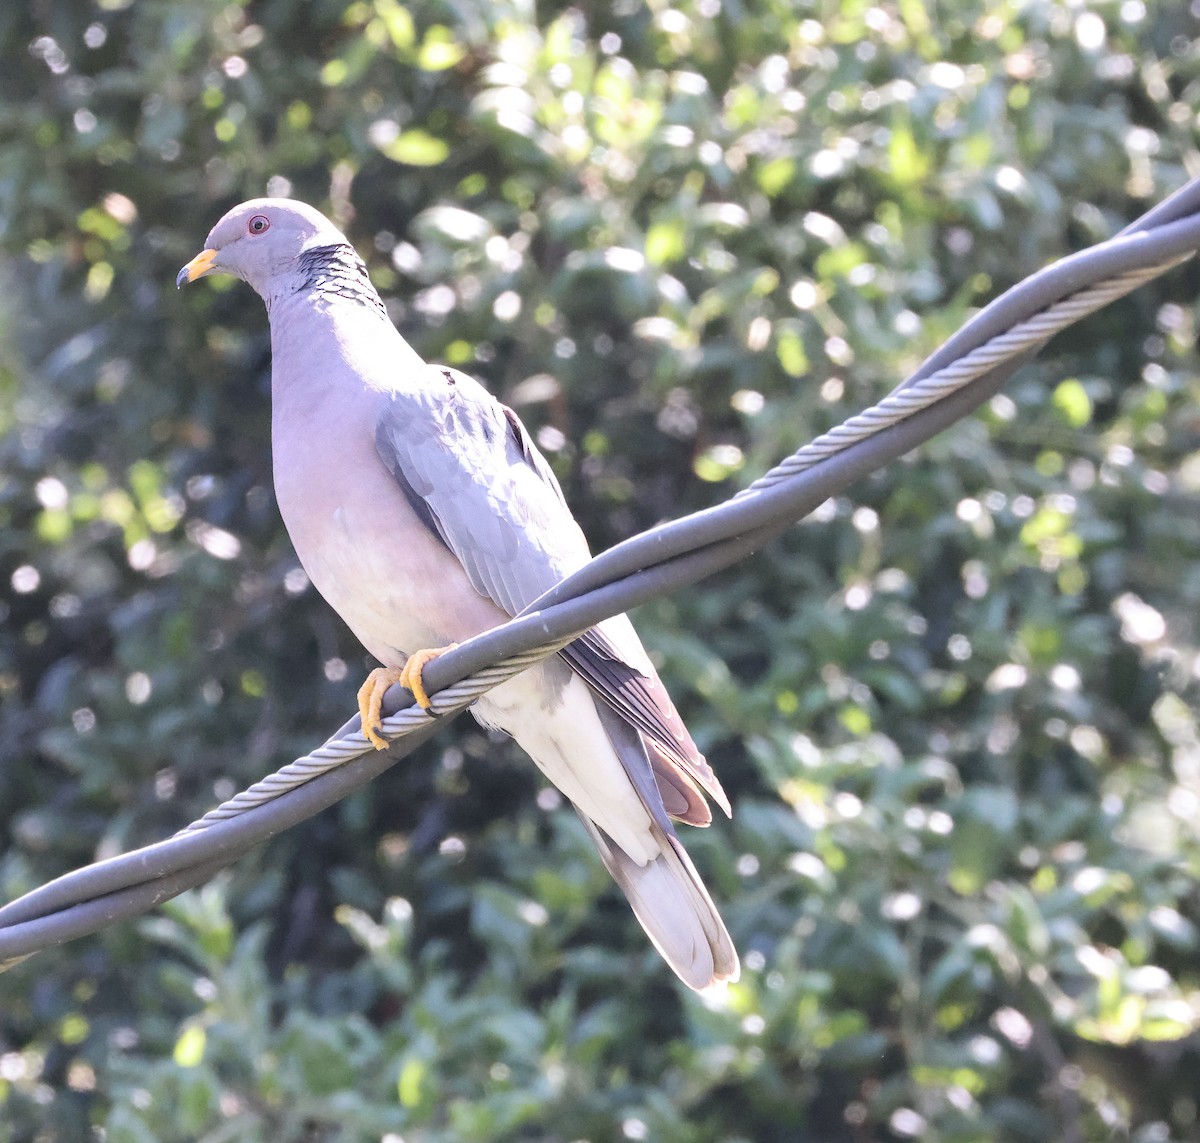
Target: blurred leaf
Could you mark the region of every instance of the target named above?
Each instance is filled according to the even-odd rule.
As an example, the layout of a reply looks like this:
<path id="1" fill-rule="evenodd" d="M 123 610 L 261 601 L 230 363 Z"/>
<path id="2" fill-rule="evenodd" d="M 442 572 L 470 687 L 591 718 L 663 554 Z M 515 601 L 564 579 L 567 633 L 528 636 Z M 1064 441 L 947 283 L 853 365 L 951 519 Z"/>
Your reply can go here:
<path id="1" fill-rule="evenodd" d="M 411 129 L 400 134 L 389 142 L 383 144 L 378 148 L 388 158 L 399 163 L 415 166 L 434 166 L 444 162 L 450 154 L 450 148 L 448 144 L 423 130 L 419 129 Z"/>

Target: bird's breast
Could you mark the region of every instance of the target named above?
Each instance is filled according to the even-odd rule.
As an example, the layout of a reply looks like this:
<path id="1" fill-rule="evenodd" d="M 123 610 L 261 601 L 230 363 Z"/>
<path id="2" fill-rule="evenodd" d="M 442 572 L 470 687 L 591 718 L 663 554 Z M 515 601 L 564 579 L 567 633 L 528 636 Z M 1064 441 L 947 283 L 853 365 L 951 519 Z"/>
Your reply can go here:
<path id="1" fill-rule="evenodd" d="M 298 557 L 312 582 L 372 654 L 387 664 L 398 665 L 413 650 L 463 640 L 508 618 L 473 589 L 459 561 L 417 516 L 375 451 L 374 432 L 378 395 L 363 391 L 331 395 L 276 392 L 273 411 L 273 461 L 277 500 Z"/>

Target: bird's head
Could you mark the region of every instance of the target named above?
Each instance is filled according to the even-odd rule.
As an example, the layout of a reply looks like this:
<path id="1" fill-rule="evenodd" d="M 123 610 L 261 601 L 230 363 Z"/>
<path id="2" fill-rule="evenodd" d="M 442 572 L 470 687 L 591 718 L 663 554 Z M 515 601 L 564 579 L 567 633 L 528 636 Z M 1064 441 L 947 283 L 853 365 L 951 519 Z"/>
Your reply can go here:
<path id="1" fill-rule="evenodd" d="M 306 252 L 314 249 L 347 244 L 347 240 L 337 228 L 317 210 L 299 201 L 274 198 L 259 198 L 244 202 L 222 217 L 208 235 L 204 249 L 182 268 L 177 277 L 177 288 L 211 273 L 227 273 L 247 282 L 265 299 L 274 292 L 276 284 L 298 272 L 298 260 Z"/>

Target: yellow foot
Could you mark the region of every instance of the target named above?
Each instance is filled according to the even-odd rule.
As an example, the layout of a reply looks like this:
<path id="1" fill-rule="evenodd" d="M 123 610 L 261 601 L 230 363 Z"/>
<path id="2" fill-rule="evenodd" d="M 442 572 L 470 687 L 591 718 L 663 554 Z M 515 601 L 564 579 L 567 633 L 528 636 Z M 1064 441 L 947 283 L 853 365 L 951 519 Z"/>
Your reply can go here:
<path id="1" fill-rule="evenodd" d="M 398 680 L 403 686 L 410 690 L 419 706 L 429 712 L 432 704 L 423 683 L 422 673 L 427 664 L 447 651 L 458 647 L 456 642 L 441 648 L 419 650 L 410 655 L 400 672 Z"/>
<path id="2" fill-rule="evenodd" d="M 402 667 L 380 667 L 372 670 L 358 692 L 357 697 L 363 733 L 376 749 L 386 749 L 389 743 L 380 733 L 381 708 L 384 695 L 392 685 L 398 683 L 411 691 L 418 704 L 426 711 L 430 711 L 431 703 L 422 681 L 422 673 L 426 664 L 458 644 L 451 644 L 446 647 L 434 649 L 423 649 L 413 653 Z"/>

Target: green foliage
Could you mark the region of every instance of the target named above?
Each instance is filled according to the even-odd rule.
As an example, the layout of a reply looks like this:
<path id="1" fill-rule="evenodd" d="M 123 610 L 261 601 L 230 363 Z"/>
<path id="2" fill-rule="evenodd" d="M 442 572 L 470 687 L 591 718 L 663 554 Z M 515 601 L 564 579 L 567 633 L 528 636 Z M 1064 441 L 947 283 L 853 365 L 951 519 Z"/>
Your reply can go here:
<path id="1" fill-rule="evenodd" d="M 475 372 L 520 411 L 558 471 L 595 547 L 731 494 L 791 449 L 884 393 L 979 306 L 1048 261 L 1113 233 L 1194 171 L 1200 56 L 1186 8 L 1161 2 L 920 5 L 741 0 L 562 5 L 497 2 L 105 0 L 97 4 L 7 5 L 0 16 L 0 456 L 0 890 L 7 899 L 86 861 L 165 836 L 224 796 L 317 743 L 347 716 L 367 658 L 303 578 L 278 520 L 270 484 L 266 321 L 248 289 L 216 280 L 177 296 L 170 283 L 224 209 L 246 196 L 290 192 L 330 211 L 359 246 L 399 325 L 423 354 Z M 576 825 L 517 752 L 464 720 L 395 772 L 149 918 L 33 958 L 0 978 L 0 1140 L 494 1141 L 1198 1140 L 1200 841 L 1200 538 L 1196 270 L 1183 269 L 1062 336 L 977 416 L 849 491 L 742 566 L 637 616 L 682 710 L 734 799 L 735 818 L 686 837 L 745 955 L 744 979 L 717 1000 L 682 993 L 647 944 Z"/>

